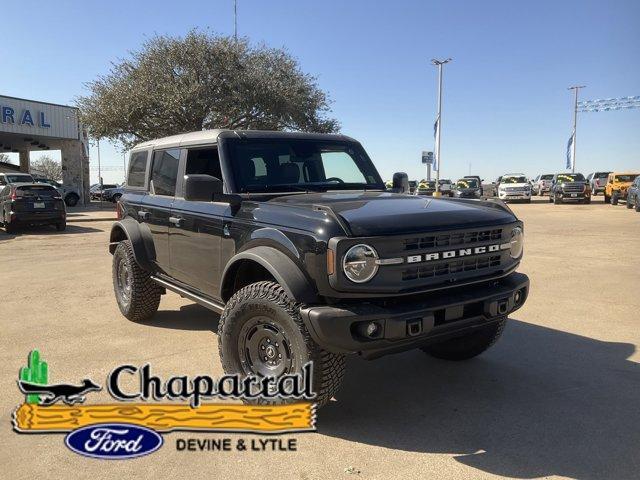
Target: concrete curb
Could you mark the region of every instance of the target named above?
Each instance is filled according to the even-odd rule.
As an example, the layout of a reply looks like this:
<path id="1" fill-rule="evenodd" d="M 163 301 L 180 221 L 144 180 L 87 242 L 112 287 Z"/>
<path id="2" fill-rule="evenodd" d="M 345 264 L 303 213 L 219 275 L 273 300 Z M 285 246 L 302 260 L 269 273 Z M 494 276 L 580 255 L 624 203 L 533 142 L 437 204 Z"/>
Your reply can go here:
<path id="1" fill-rule="evenodd" d="M 92 222 L 97 222 L 108 221 L 110 222 L 115 221 L 118 219 L 114 216 L 112 217 L 67 217 L 66 222 L 69 223 Z"/>

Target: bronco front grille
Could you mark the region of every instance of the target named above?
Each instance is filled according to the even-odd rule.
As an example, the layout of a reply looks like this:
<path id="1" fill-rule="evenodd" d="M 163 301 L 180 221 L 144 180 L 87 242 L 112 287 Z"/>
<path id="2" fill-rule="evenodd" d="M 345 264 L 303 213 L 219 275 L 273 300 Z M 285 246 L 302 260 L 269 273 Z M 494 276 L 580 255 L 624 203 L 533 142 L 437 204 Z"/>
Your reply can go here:
<path id="1" fill-rule="evenodd" d="M 499 240 L 502 238 L 502 229 L 493 229 L 491 230 L 486 230 L 456 233 L 452 233 L 410 238 L 404 240 L 404 247 L 405 251 L 419 250 L 440 247 L 458 246 L 488 241 Z"/>
<path id="2" fill-rule="evenodd" d="M 409 281 L 418 279 L 438 277 L 463 272 L 477 271 L 499 266 L 500 264 L 500 255 L 494 255 L 489 257 L 470 258 L 419 266 L 405 269 L 402 273 L 402 281 Z"/>

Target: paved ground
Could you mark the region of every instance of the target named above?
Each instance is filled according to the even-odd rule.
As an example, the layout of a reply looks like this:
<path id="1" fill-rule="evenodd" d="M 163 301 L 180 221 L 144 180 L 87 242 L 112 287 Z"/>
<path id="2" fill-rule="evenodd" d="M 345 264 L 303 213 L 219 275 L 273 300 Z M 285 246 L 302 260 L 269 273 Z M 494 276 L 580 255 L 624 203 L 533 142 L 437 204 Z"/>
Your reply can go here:
<path id="1" fill-rule="evenodd" d="M 329 478 L 486 478 L 496 476 L 523 478 L 554 476 L 584 479 L 628 479 L 640 477 L 640 315 L 640 247 L 640 214 L 597 202 L 589 206 L 551 205 L 544 201 L 512 207 L 526 223 L 525 259 L 521 268 L 532 280 L 530 300 L 510 323 L 501 341 L 491 351 L 471 362 L 454 364 L 428 358 L 416 351 L 369 362 L 352 359 L 339 400 L 320 412 L 318 432 L 298 435 L 298 452 L 177 453 L 174 440 L 197 435 L 169 434 L 161 451 L 136 460 L 117 462 L 88 460 L 65 449 L 62 435 L 17 435 L 10 430 L 10 412 L 22 400 L 14 382 L 29 350 L 38 347 L 49 362 L 51 380 L 73 381 L 88 375 L 100 381 L 115 364 L 150 362 L 159 374 L 222 374 L 215 341 L 216 316 L 171 294 L 164 297 L 158 315 L 147 325 L 131 323 L 119 314 L 112 293 L 109 256 L 106 251 L 109 222 L 72 223 L 64 234 L 40 228 L 15 237 L 0 234 L 0 263 L 4 280 L 2 311 L 0 458 L 3 478 L 159 478 L 174 477 L 302 479 Z M 223 437 L 211 434 L 196 437 Z"/>

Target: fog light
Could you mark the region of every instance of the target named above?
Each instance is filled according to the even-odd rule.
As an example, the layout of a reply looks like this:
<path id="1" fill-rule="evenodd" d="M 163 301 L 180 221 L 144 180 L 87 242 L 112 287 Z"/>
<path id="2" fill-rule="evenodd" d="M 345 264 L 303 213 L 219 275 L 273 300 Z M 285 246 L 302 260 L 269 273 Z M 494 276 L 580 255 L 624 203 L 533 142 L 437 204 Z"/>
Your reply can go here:
<path id="1" fill-rule="evenodd" d="M 370 337 L 374 337 L 377 335 L 379 328 L 378 324 L 374 322 L 372 322 L 367 325 L 366 330 L 366 335 Z"/>

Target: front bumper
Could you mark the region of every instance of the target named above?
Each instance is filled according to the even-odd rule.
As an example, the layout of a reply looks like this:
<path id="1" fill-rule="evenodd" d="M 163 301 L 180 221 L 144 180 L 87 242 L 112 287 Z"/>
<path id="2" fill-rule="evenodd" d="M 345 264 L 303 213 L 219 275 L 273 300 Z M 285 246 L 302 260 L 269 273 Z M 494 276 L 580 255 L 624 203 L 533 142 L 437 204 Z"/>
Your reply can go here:
<path id="1" fill-rule="evenodd" d="M 559 192 L 555 194 L 564 201 L 582 201 L 591 198 L 591 194 L 586 192 Z"/>
<path id="2" fill-rule="evenodd" d="M 499 191 L 498 195 L 499 199 L 507 201 L 513 200 L 517 201 L 518 200 L 531 200 L 531 192 L 501 192 Z"/>
<path id="3" fill-rule="evenodd" d="M 420 296 L 414 301 L 405 300 L 388 302 L 363 302 L 332 305 L 312 306 L 301 309 L 301 313 L 312 337 L 322 348 L 335 353 L 359 353 L 366 358 L 374 358 L 387 354 L 414 348 L 449 337 L 463 334 L 473 329 L 498 320 L 521 307 L 525 303 L 529 289 L 529 279 L 525 274 L 513 273 L 504 278 L 483 284 L 443 290 Z M 370 323 L 376 323 L 376 331 L 372 336 L 366 332 Z"/>

